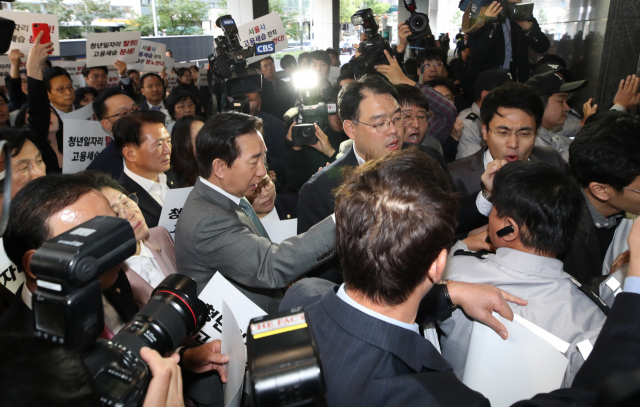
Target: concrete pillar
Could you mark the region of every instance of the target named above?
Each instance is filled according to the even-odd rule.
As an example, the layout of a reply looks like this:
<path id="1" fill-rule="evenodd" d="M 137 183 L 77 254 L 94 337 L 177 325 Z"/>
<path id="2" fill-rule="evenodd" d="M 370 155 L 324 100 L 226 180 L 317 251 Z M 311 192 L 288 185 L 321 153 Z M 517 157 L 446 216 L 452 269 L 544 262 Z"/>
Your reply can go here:
<path id="1" fill-rule="evenodd" d="M 231 1 L 228 1 L 227 12 L 232 16 L 235 21 L 237 26 L 240 26 L 253 20 L 254 20 L 253 0 L 235 0 Z"/>
<path id="2" fill-rule="evenodd" d="M 339 17 L 339 0 L 313 0 L 313 18 L 311 30 L 313 40 L 317 49 L 325 49 L 330 47 L 336 49 L 339 47 L 339 34 L 340 30 Z"/>

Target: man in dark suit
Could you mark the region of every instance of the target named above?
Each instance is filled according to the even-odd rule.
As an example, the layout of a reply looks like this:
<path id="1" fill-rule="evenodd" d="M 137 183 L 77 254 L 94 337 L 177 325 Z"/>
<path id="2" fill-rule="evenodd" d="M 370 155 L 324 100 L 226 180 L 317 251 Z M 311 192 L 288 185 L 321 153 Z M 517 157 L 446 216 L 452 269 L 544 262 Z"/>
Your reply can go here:
<path id="1" fill-rule="evenodd" d="M 146 72 L 140 79 L 140 90 L 142 94 L 145 97 L 140 104 L 141 110 L 154 110 L 162 112 L 166 116 L 167 120 L 171 121 L 167 108 L 165 107 L 164 100 L 165 95 L 164 82 L 158 74 L 153 72 Z"/>
<path id="2" fill-rule="evenodd" d="M 92 104 L 94 112 L 100 122 L 105 133 L 112 137 L 112 128 L 114 123 L 121 117 L 134 111 L 140 110 L 140 108 L 133 99 L 128 96 L 122 91 L 118 89 L 110 89 L 99 95 Z M 116 180 L 122 176 L 124 166 L 122 158 L 115 143 L 110 142 L 88 166 L 87 170 L 93 170 L 109 174 Z"/>
<path id="3" fill-rule="evenodd" d="M 287 110 L 294 106 L 296 97 L 290 86 L 285 82 L 277 78 L 274 61 L 272 57 L 268 56 L 255 64 L 259 71 L 263 77 L 261 97 L 263 102 L 262 111 L 277 117 L 279 120 L 283 120 L 283 116 Z"/>
<path id="4" fill-rule="evenodd" d="M 340 92 L 338 108 L 345 132 L 349 138 L 354 140 L 353 147 L 343 156 L 315 175 L 301 188 L 298 206 L 298 233 L 303 233 L 326 217 L 333 213 L 335 199 L 332 191 L 342 182 L 343 167 L 355 167 L 371 159 L 375 159 L 389 153 L 403 148 L 404 124 L 403 116 L 397 100 L 398 95 L 397 90 L 382 78 L 375 76 L 367 76 L 349 84 Z M 315 271 L 313 274 L 337 283 L 341 281 L 338 259 Z M 419 146 L 420 149 L 436 160 L 446 169 L 446 165 L 441 154 L 431 147 Z"/>
<path id="5" fill-rule="evenodd" d="M 118 70 L 119 77 L 119 81 L 115 86 L 107 87 L 108 83 L 108 74 L 109 70 L 107 66 L 102 66 L 88 67 L 85 65 L 82 69 L 82 74 L 86 82 L 86 86 L 91 87 L 97 90 L 99 94 L 111 89 L 119 89 L 123 91 L 128 95 L 133 98 L 136 96 L 133 82 L 130 79 L 127 74 L 127 64 L 121 61 L 116 61 L 113 66 Z"/>
<path id="6" fill-rule="evenodd" d="M 494 90 L 485 97 L 481 106 L 482 133 L 487 146 L 473 155 L 450 163 L 449 168 L 455 189 L 463 195 L 459 209 L 457 234 L 464 234 L 487 223 L 487 217 L 492 205 L 487 200 L 490 195 L 493 175 L 505 163 L 520 160 L 542 161 L 563 169 L 565 164 L 561 156 L 553 149 L 535 146 L 536 133 L 540 125 L 544 111 L 544 107 L 535 89 L 518 83 L 508 83 Z"/>
<path id="7" fill-rule="evenodd" d="M 582 283 L 590 285 L 592 279 L 602 277 L 604 260 L 618 227 L 626 212 L 636 215 L 640 214 L 640 147 L 640 120 L 627 117 L 617 118 L 611 117 L 586 125 L 569 148 L 570 170 L 581 186 L 584 199 L 578 223 L 578 228 L 573 237 L 569 250 L 562 257 L 565 271 Z"/>
<path id="8" fill-rule="evenodd" d="M 114 141 L 125 162 L 123 174 L 118 180 L 126 190 L 137 195 L 138 204 L 146 222 L 150 228 L 158 226 L 159 220 L 167 189 L 179 187 L 180 183 L 176 174 L 170 170 L 171 138 L 164 125 L 165 115 L 158 111 L 148 110 L 133 112 L 117 120 L 113 127 Z"/>
<path id="9" fill-rule="evenodd" d="M 330 216 L 304 234 L 287 239 L 280 244 L 272 243 L 249 202 L 244 198 L 246 191 L 256 190 L 266 173 L 264 162 L 266 145 L 257 132 L 260 122 L 258 118 L 237 112 L 227 112 L 212 117 L 199 132 L 196 142 L 200 175 L 184 206 L 176 226 L 176 261 L 179 273 L 190 276 L 196 281 L 200 293 L 214 274 L 218 271 L 265 312 L 270 313 L 277 311 L 283 292 L 283 288 L 333 256 L 335 252 L 335 224 Z"/>

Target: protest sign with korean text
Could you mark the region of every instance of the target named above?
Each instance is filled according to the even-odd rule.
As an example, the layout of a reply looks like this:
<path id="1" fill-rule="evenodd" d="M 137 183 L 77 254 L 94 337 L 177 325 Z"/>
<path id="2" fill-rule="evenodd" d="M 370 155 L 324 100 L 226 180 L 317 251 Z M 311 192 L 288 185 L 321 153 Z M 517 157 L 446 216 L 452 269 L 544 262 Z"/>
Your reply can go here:
<path id="1" fill-rule="evenodd" d="M 73 111 L 65 114 L 61 116 L 62 121 L 65 122 L 69 120 L 92 120 L 93 116 L 93 107 L 91 103 L 85 106 L 77 109 Z"/>
<path id="2" fill-rule="evenodd" d="M 18 268 L 11 261 L 4 250 L 3 245 L 2 238 L 0 238 L 0 284 L 15 294 L 26 279 L 24 272 L 18 270 Z M 20 293 L 16 294 L 20 296 Z"/>
<path id="3" fill-rule="evenodd" d="M 275 45 L 274 52 L 278 52 L 288 48 L 288 41 L 284 26 L 278 13 L 273 12 L 239 27 L 238 28 L 240 40 L 243 47 L 253 46 L 257 43 L 264 42 L 273 41 Z M 249 64 L 267 57 L 269 55 L 262 55 L 246 59 Z"/>
<path id="4" fill-rule="evenodd" d="M 63 141 L 63 165 L 62 170 L 63 174 L 75 173 L 86 169 L 86 168 L 112 140 L 112 137 L 107 135 L 98 121 L 76 120 L 64 120 Z"/>
<path id="5" fill-rule="evenodd" d="M 184 205 L 188 196 L 193 189 L 193 187 L 189 187 L 183 188 L 168 189 L 165 196 L 162 211 L 159 219 L 158 226 L 162 226 L 169 231 L 173 238 L 175 235 L 175 227 Z"/>
<path id="6" fill-rule="evenodd" d="M 161 72 L 165 65 L 165 59 L 166 45 L 159 43 L 145 40 L 141 40 L 141 43 L 137 61 L 131 65 L 131 69 L 136 69 L 140 71 L 151 72 Z"/>
<path id="7" fill-rule="evenodd" d="M 167 75 L 168 84 L 166 88 L 167 91 L 170 92 L 178 85 L 177 74 L 171 74 Z"/>
<path id="8" fill-rule="evenodd" d="M 198 76 L 196 86 L 200 87 L 201 86 L 208 86 L 207 75 L 208 70 L 204 67 L 199 68 Z"/>
<path id="9" fill-rule="evenodd" d="M 0 55 L 0 86 L 5 86 L 5 78 L 10 76 L 11 64 L 8 55 Z M 26 58 L 22 58 L 20 69 L 26 69 Z"/>
<path id="10" fill-rule="evenodd" d="M 34 38 L 32 34 L 32 23 L 47 24 L 49 27 L 51 42 L 53 42 L 53 48 L 52 56 L 56 56 L 60 55 L 58 16 L 54 14 L 44 14 L 19 11 L 14 11 L 0 10 L 0 17 L 15 21 L 15 28 L 9 50 L 14 49 L 19 49 L 26 57 L 34 42 Z"/>
<path id="11" fill-rule="evenodd" d="M 141 42 L 139 31 L 132 31 L 128 32 L 96 33 L 88 33 L 86 43 L 86 61 L 87 67 L 104 66 L 111 66 L 118 60 L 127 63 L 135 63 L 138 59 Z"/>
<path id="12" fill-rule="evenodd" d="M 86 85 L 84 78 L 82 75 L 82 69 L 85 65 L 85 61 L 52 61 L 52 66 L 56 66 L 61 67 L 67 71 L 71 77 L 72 82 L 75 90 L 76 89 L 87 86 Z"/>

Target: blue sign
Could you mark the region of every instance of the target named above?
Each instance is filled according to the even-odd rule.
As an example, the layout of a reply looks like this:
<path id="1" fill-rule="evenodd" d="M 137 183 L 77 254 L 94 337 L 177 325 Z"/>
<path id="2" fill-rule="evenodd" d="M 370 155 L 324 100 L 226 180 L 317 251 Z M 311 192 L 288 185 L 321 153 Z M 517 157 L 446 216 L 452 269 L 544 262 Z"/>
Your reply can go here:
<path id="1" fill-rule="evenodd" d="M 227 19 L 222 21 L 223 25 L 235 25 L 235 21 L 232 19 Z"/>
<path id="2" fill-rule="evenodd" d="M 255 54 L 258 55 L 273 53 L 275 52 L 275 45 L 273 41 L 272 42 L 268 42 L 256 44 L 255 49 Z"/>

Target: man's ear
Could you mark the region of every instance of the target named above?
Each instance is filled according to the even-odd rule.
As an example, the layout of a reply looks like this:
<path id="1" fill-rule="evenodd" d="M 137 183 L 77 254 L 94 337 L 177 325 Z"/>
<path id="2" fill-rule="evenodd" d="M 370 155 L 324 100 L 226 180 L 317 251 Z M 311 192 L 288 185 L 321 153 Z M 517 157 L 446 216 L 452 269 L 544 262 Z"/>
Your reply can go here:
<path id="1" fill-rule="evenodd" d="M 589 184 L 589 189 L 592 194 L 599 200 L 603 202 L 609 201 L 610 197 L 606 187 L 609 185 L 600 183 L 595 182 L 593 182 Z"/>
<path id="2" fill-rule="evenodd" d="M 343 128 L 345 133 L 350 139 L 355 140 L 355 125 L 351 120 L 347 120 L 343 122 Z"/>
<path id="3" fill-rule="evenodd" d="M 490 92 L 491 91 L 483 90 L 481 93 L 481 100 L 485 100 L 484 99 Z"/>
<path id="4" fill-rule="evenodd" d="M 112 124 L 106 119 L 102 119 L 100 122 L 102 126 L 106 129 L 110 131 L 112 131 Z"/>
<path id="5" fill-rule="evenodd" d="M 28 278 L 35 281 L 37 279 L 35 275 L 31 270 L 30 265 L 32 258 L 34 255 L 36 251 L 36 249 L 31 249 L 24 254 L 22 258 L 22 268 L 24 269 L 26 274 Z"/>
<path id="6" fill-rule="evenodd" d="M 432 264 L 428 272 L 428 276 L 431 281 L 435 284 L 441 281 L 442 274 L 445 268 L 448 253 L 446 249 L 443 249 L 440 253 L 436 259 Z"/>
<path id="7" fill-rule="evenodd" d="M 521 233 L 519 225 L 515 222 L 513 218 L 507 217 L 505 220 L 505 227 L 512 226 L 514 231 L 506 235 L 501 237 L 505 241 L 510 243 L 514 241 L 519 238 L 520 233 Z"/>
<path id="8" fill-rule="evenodd" d="M 487 141 L 487 125 L 483 123 L 482 126 L 482 130 L 483 140 Z"/>
<path id="9" fill-rule="evenodd" d="M 213 161 L 212 166 L 212 173 L 219 179 L 224 179 L 225 177 L 226 172 L 228 168 L 226 164 L 221 159 L 217 158 Z"/>
<path id="10" fill-rule="evenodd" d="M 136 149 L 128 145 L 126 145 L 122 150 L 122 154 L 125 160 L 129 162 L 137 162 L 137 153 Z"/>

